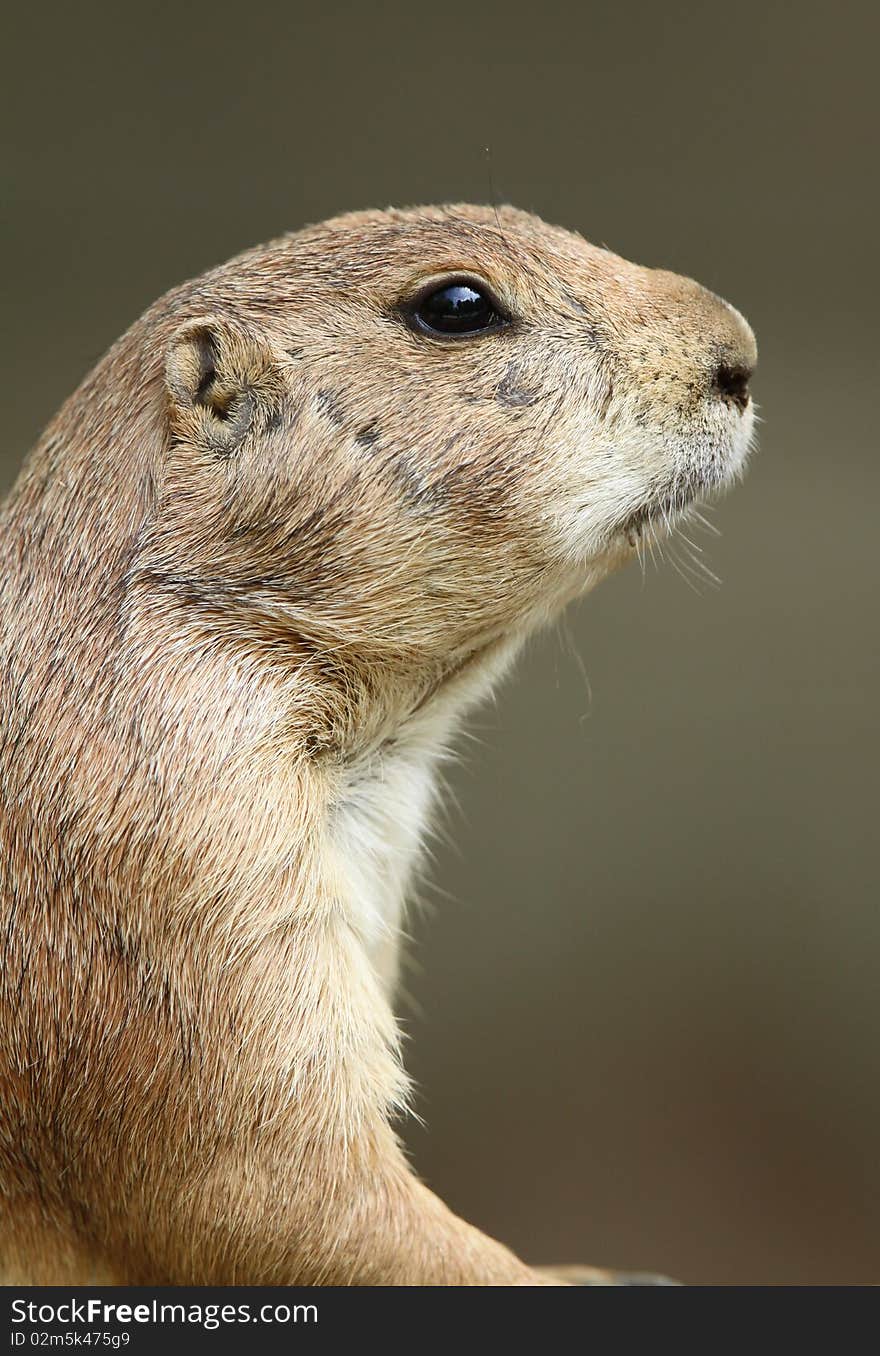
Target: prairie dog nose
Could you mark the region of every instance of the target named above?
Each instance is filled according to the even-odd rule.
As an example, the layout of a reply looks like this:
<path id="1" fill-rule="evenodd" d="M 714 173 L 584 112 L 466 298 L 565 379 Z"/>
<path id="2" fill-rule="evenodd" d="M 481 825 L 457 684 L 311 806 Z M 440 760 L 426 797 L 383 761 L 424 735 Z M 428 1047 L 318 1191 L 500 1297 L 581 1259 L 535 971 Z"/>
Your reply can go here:
<path id="1" fill-rule="evenodd" d="M 716 366 L 712 375 L 712 384 L 715 394 L 727 403 L 743 411 L 749 403 L 749 383 L 754 369 L 753 365 L 723 361 Z"/>
<path id="2" fill-rule="evenodd" d="M 741 411 L 746 409 L 750 398 L 749 385 L 757 360 L 757 350 L 754 334 L 742 315 L 726 302 L 711 293 L 706 293 L 710 303 L 716 308 L 713 329 L 717 337 L 715 351 L 710 361 L 709 380 L 712 393 L 727 404 Z"/>
<path id="3" fill-rule="evenodd" d="M 676 394 L 680 401 L 683 387 L 685 403 L 719 402 L 735 413 L 743 413 L 750 404 L 749 384 L 757 361 L 757 347 L 753 333 L 745 318 L 729 303 L 691 279 L 662 270 L 648 270 L 632 267 L 631 273 L 620 270 L 617 277 L 628 314 L 637 318 L 635 324 L 629 319 L 620 347 L 624 360 L 653 396 L 659 391 Z"/>

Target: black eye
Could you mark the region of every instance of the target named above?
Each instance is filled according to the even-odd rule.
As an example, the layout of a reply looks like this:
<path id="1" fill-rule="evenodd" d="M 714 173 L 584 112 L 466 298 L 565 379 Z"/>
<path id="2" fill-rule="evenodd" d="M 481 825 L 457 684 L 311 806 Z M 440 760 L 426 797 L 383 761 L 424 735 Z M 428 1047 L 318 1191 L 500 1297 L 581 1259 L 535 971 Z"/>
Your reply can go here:
<path id="1" fill-rule="evenodd" d="M 414 327 L 428 334 L 446 337 L 470 336 L 482 333 L 505 324 L 507 320 L 489 293 L 476 282 L 456 281 L 443 284 L 421 295 L 409 310 Z"/>

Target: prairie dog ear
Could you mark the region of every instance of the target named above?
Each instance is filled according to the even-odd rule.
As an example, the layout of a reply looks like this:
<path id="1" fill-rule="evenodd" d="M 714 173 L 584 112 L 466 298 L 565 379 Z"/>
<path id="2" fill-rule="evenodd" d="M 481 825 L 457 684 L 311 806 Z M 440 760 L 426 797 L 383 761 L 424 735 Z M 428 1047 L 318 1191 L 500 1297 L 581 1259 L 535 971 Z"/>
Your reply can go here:
<path id="1" fill-rule="evenodd" d="M 173 336 L 166 356 L 165 379 L 173 431 L 179 438 L 208 443 L 219 453 L 231 453 L 255 425 L 267 424 L 278 409 L 283 392 L 283 384 L 269 344 L 260 337 L 224 319 L 209 316 L 188 321 Z"/>

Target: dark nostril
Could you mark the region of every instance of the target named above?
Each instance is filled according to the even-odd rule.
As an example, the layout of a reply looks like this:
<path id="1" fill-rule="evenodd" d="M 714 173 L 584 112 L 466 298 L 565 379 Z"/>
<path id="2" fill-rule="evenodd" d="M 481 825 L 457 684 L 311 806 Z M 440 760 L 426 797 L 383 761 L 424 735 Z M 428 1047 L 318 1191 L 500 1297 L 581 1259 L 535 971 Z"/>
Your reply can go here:
<path id="1" fill-rule="evenodd" d="M 713 389 L 724 400 L 735 405 L 741 410 L 745 409 L 749 400 L 749 382 L 753 371 L 749 366 L 721 363 L 715 369 L 713 376 Z"/>

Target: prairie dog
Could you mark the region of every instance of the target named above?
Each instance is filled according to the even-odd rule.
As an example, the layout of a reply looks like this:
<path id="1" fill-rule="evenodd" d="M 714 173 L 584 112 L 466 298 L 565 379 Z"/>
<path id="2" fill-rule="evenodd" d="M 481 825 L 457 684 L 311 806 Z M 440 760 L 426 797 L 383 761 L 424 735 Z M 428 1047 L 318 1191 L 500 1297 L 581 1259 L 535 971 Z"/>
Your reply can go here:
<path id="1" fill-rule="evenodd" d="M 636 266 L 519 210 L 453 206 L 354 213 L 270 242 L 166 294 L 118 341 L 63 407 L 27 461 L 0 517 L 0 912 L 0 1275 L 9 1283 L 554 1284 L 452 1213 L 411 1172 L 393 1129 L 408 1094 L 391 1002 L 401 913 L 434 793 L 434 767 L 467 707 L 486 693 L 529 634 L 636 552 L 640 532 L 661 530 L 737 477 L 747 455 L 753 419 L 748 383 L 757 356 L 751 329 L 734 308 L 682 276 Z"/>

